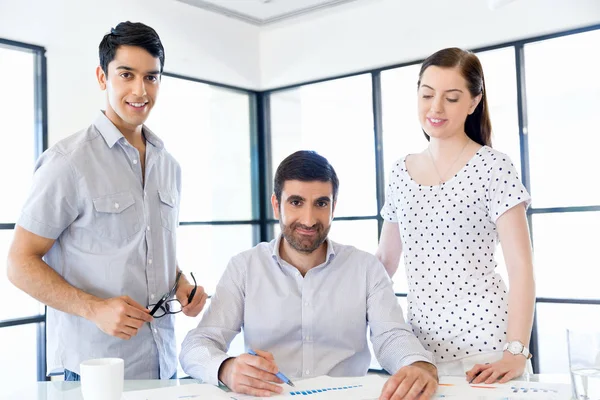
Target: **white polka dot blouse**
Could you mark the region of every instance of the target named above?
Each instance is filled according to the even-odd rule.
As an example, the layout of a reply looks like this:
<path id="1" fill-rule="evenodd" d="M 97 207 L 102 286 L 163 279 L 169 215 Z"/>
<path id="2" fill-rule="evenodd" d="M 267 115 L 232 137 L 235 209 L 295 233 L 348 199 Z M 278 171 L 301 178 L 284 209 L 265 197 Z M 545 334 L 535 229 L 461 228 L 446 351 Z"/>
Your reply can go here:
<path id="1" fill-rule="evenodd" d="M 508 156 L 484 145 L 455 176 L 441 185 L 431 186 L 418 185 L 408 174 L 404 158 L 397 161 L 392 170 L 386 195 L 386 203 L 380 212 L 384 220 L 397 223 L 400 231 L 409 290 L 407 318 L 424 347 L 435 355 L 437 362 L 451 361 L 484 352 L 501 351 L 506 335 L 508 304 L 507 288 L 501 277 L 495 270 L 497 265 L 494 255 L 498 239 L 496 221 L 504 212 L 521 203 L 530 204 L 531 198 L 520 181 L 516 170 Z"/>

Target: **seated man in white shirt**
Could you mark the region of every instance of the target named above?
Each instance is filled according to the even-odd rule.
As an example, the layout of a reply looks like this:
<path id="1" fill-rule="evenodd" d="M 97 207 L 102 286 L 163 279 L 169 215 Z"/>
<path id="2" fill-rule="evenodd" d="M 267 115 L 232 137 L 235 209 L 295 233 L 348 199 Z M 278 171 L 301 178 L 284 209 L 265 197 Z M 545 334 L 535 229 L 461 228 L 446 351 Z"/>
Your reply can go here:
<path id="1" fill-rule="evenodd" d="M 350 246 L 338 244 L 327 238 L 333 217 L 338 189 L 338 179 L 333 168 L 326 159 L 314 152 L 300 151 L 287 157 L 279 166 L 276 172 L 272 200 L 273 211 L 280 224 L 282 235 L 269 243 L 263 243 L 232 258 L 217 287 L 209 308 L 196 328 L 189 333 L 183 342 L 180 361 L 187 374 L 217 386 L 219 380 L 234 391 L 264 397 L 282 392 L 281 381 L 275 375 L 279 370 L 291 379 L 321 376 L 361 376 L 367 373 L 370 362 L 370 353 L 367 341 L 367 328 L 371 329 L 371 339 L 376 357 L 384 369 L 393 375 L 384 386 L 381 399 L 419 399 L 430 399 L 437 387 L 437 372 L 432 354 L 425 350 L 406 323 L 385 269 L 375 256 Z M 231 342 L 243 327 L 246 350 L 255 350 L 258 356 L 248 354 L 232 357 L 226 353 Z"/>

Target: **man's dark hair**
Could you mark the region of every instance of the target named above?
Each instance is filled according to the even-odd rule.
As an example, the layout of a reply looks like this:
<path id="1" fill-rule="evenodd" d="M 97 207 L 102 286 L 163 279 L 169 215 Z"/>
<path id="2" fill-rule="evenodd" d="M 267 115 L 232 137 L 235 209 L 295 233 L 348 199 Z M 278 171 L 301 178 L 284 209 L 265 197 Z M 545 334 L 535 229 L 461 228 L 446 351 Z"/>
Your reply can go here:
<path id="1" fill-rule="evenodd" d="M 116 27 L 111 29 L 111 32 L 105 35 L 99 45 L 99 52 L 100 66 L 106 75 L 108 72 L 108 65 L 114 58 L 118 48 L 124 45 L 141 47 L 154 57 L 160 59 L 160 72 L 162 75 L 164 64 L 165 55 L 163 46 L 159 37 L 154 29 L 142 23 L 136 23 L 128 21 L 119 23 Z"/>
<path id="2" fill-rule="evenodd" d="M 331 182 L 333 189 L 333 202 L 336 202 L 339 184 L 338 178 L 334 169 L 328 161 L 328 160 L 314 151 L 301 150 L 294 153 L 283 160 L 279 165 L 276 172 L 274 180 L 274 193 L 279 204 L 281 204 L 281 196 L 284 185 L 286 181 L 295 180 L 306 182 L 314 181 Z"/>

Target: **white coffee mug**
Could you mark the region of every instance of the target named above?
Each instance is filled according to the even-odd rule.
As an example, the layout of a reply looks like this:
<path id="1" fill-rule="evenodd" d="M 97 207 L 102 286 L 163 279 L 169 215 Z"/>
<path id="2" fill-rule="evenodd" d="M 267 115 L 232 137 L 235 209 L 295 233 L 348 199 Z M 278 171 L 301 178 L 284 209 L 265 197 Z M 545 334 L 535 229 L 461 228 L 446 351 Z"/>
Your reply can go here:
<path id="1" fill-rule="evenodd" d="M 84 400 L 121 400 L 124 381 L 124 360 L 119 358 L 103 358 L 99 359 L 93 359 L 85 361 L 80 364 L 81 389 Z"/>

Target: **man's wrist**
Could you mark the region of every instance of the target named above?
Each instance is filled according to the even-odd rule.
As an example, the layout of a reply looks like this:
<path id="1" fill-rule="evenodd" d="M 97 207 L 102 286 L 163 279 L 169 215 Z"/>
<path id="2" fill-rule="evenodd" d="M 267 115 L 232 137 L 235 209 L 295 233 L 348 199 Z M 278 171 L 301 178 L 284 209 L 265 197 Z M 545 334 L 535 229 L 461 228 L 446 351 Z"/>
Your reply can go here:
<path id="1" fill-rule="evenodd" d="M 411 364 L 411 365 L 425 370 L 431 374 L 434 378 L 438 379 L 437 367 L 435 365 L 425 361 L 418 361 Z"/>
<path id="2" fill-rule="evenodd" d="M 75 310 L 75 314 L 87 320 L 92 321 L 96 313 L 96 308 L 100 303 L 103 300 L 94 296 L 93 296 L 81 291 L 82 295 L 80 297 L 81 302 L 79 304 L 81 305 Z"/>
<path id="3" fill-rule="evenodd" d="M 220 385 L 228 386 L 226 383 L 226 378 L 225 380 L 227 364 L 236 358 L 234 357 L 229 357 L 223 361 L 219 367 L 217 374 L 217 378 Z"/>

